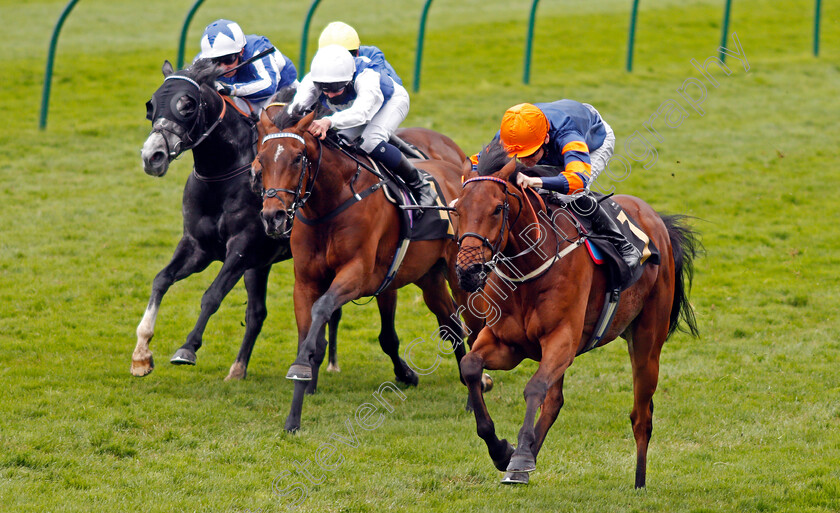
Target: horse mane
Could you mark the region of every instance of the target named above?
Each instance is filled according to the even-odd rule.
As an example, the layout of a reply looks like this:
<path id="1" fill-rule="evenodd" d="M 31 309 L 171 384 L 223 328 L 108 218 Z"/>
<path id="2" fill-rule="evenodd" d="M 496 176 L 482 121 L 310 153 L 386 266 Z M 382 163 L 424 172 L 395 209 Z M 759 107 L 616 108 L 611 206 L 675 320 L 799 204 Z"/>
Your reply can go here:
<path id="1" fill-rule="evenodd" d="M 477 171 L 480 176 L 486 176 L 494 174 L 507 164 L 511 159 L 507 154 L 502 145 L 499 138 L 495 137 L 480 153 Z M 517 160 L 515 168 L 515 172 L 511 174 L 509 180 L 515 183 L 515 177 L 520 172 L 527 176 L 546 177 L 557 176 L 557 168 L 552 166 L 538 165 L 529 168 Z"/>
<path id="2" fill-rule="evenodd" d="M 288 106 L 273 117 L 272 122 L 281 130 L 292 126 L 298 123 L 305 113 L 301 112 L 291 112 Z M 283 103 L 290 104 L 295 96 L 296 90 L 295 86 L 286 86 L 278 91 L 271 99 L 271 102 Z"/>
<path id="3" fill-rule="evenodd" d="M 192 79 L 199 84 L 206 84 L 212 87 L 217 78 L 222 74 L 222 71 L 217 64 L 214 63 L 209 59 L 202 58 L 197 60 L 190 66 L 182 70 L 184 76 L 186 76 Z"/>
<path id="4" fill-rule="evenodd" d="M 292 113 L 288 107 L 277 114 L 272 121 L 281 130 L 292 126 L 296 124 L 307 114 L 312 110 L 293 112 Z M 287 86 L 276 93 L 272 101 L 284 103 L 291 103 L 296 92 L 295 88 L 291 86 Z M 320 101 L 317 101 L 314 107 L 315 113 L 315 119 L 319 119 L 332 113 L 330 109 L 322 104 Z"/>
<path id="5" fill-rule="evenodd" d="M 488 176 L 497 172 L 510 162 L 511 158 L 507 154 L 498 137 L 497 137 L 485 146 L 479 154 L 479 161 L 477 167 L 477 173 L 481 176 Z M 512 183 L 517 173 L 526 169 L 524 165 L 517 161 L 516 164 L 516 171 L 510 175 L 510 180 Z"/>

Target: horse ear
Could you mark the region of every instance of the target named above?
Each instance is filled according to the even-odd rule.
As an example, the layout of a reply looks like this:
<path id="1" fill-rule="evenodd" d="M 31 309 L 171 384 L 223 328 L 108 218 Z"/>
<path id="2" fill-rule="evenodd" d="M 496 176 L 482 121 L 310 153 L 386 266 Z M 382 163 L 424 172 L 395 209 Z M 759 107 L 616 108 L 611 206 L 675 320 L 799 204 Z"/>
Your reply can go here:
<path id="1" fill-rule="evenodd" d="M 261 141 L 263 137 L 268 134 L 271 129 L 276 129 L 276 127 L 266 111 L 264 110 L 260 113 L 260 118 L 257 127 L 259 139 Z"/>
<path id="2" fill-rule="evenodd" d="M 505 180 L 509 180 L 513 175 L 516 171 L 516 166 L 517 162 L 516 159 L 511 159 L 508 163 L 503 166 L 499 171 L 494 174 L 498 177 Z"/>
<path id="3" fill-rule="evenodd" d="M 167 77 L 175 72 L 174 71 L 172 64 L 167 60 L 165 60 L 163 65 L 162 68 L 162 72 L 164 76 L 165 77 Z"/>
<path id="4" fill-rule="evenodd" d="M 305 131 L 314 119 L 315 115 L 315 111 L 312 111 L 301 119 L 294 127 L 295 131 L 299 132 L 301 133 Z"/>
<path id="5" fill-rule="evenodd" d="M 462 175 L 464 176 L 468 176 L 472 171 L 472 161 L 468 158 L 469 159 L 465 159 L 462 165 Z"/>

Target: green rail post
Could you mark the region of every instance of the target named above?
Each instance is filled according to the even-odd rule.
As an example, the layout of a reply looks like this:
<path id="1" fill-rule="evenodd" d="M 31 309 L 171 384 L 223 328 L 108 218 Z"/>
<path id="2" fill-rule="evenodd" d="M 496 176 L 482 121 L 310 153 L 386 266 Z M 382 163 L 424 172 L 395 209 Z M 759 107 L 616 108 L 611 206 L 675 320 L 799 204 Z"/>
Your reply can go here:
<path id="1" fill-rule="evenodd" d="M 723 48 L 727 48 L 727 38 L 729 25 L 731 6 L 731 0 L 726 0 L 723 20 L 722 27 L 722 33 L 720 46 Z M 726 54 L 721 50 L 720 55 L 721 62 L 725 63 Z"/>
<path id="2" fill-rule="evenodd" d="M 632 72 L 636 25 L 639 0 L 634 0 L 631 9 L 631 14 L 628 38 L 628 45 L 626 63 L 626 72 Z"/>
<path id="3" fill-rule="evenodd" d="M 813 51 L 814 56 L 819 56 L 819 35 L 820 27 L 821 5 L 821 0 L 816 0 L 815 8 L 814 23 Z"/>
<path id="4" fill-rule="evenodd" d="M 413 92 L 419 92 L 421 68 L 424 41 L 426 22 L 428 13 L 432 0 L 426 0 L 422 11 L 418 33 L 417 48 L 415 60 L 413 83 Z"/>
<path id="5" fill-rule="evenodd" d="M 184 64 L 184 60 L 185 46 L 188 29 L 194 15 L 204 0 L 196 0 L 186 16 L 181 32 L 179 42 L 177 64 L 177 69 L 182 69 Z"/>
<path id="6" fill-rule="evenodd" d="M 537 7 L 539 0 L 533 0 L 530 11 L 525 53 L 524 62 L 523 84 L 528 85 L 530 80 L 530 69 L 534 30 L 535 22 L 535 18 Z"/>
<path id="7" fill-rule="evenodd" d="M 304 24 L 301 42 L 301 47 L 299 64 L 298 68 L 298 78 L 302 79 L 304 75 L 304 71 L 306 68 L 307 48 L 307 44 L 310 25 L 315 12 L 321 0 L 313 0 L 307 13 Z"/>
<path id="8" fill-rule="evenodd" d="M 56 24 L 51 38 L 46 65 L 41 108 L 39 124 L 39 127 L 42 131 L 46 126 L 47 114 L 49 101 L 51 81 L 58 36 L 65 21 L 78 0 L 70 0 L 62 12 Z"/>

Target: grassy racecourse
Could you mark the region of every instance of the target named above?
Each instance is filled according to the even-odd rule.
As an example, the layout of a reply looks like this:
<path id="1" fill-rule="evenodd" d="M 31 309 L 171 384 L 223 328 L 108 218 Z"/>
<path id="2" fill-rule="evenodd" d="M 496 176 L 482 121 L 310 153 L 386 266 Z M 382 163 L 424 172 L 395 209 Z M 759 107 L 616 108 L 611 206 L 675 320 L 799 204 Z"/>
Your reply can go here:
<path id="1" fill-rule="evenodd" d="M 341 511 L 832 512 L 840 510 L 840 324 L 835 315 L 840 295 L 837 206 L 840 116 L 840 4 L 823 1 L 821 56 L 811 56 L 814 1 L 734 1 L 730 32 L 736 32 L 749 67 L 729 56 L 730 76 L 710 65 L 716 88 L 691 63 L 717 54 L 723 1 L 641 1 L 634 73 L 623 71 L 630 0 L 544 2 L 539 7 L 530 87 L 522 85 L 522 57 L 529 1 L 435 1 L 430 12 L 420 94 L 413 94 L 408 124 L 441 130 L 472 153 L 496 131 L 503 110 L 514 103 L 570 97 L 595 104 L 618 133 L 617 153 L 639 155 L 627 180 L 603 180 L 623 192 L 641 196 L 659 210 L 695 216 L 708 253 L 697 262 L 692 298 L 703 337 L 674 336 L 663 349 L 646 491 L 633 490 L 634 444 L 628 418 L 633 397 L 626 345 L 620 341 L 581 357 L 567 372 L 566 405 L 549 435 L 527 488 L 503 487 L 463 405 L 466 393 L 450 357 L 401 399 L 386 393 L 394 407 L 374 430 L 361 429 L 352 416 L 393 373 L 377 342 L 378 318 L 374 306 L 346 308 L 338 344 L 342 373 L 323 376 L 319 393 L 305 401 L 302 431 L 293 437 L 282 432 L 293 386 L 283 378 L 295 352 L 291 262 L 275 266 L 269 291 L 269 316 L 243 383 L 222 382 L 242 337 L 246 294 L 239 284 L 210 323 L 195 368 L 174 368 L 166 362 L 194 325 L 201 297 L 220 265 L 174 286 L 164 300 L 152 346 L 159 366 L 143 380 L 128 374 L 135 330 L 146 304 L 153 276 L 167 262 L 181 233 L 180 194 L 192 161 L 187 154 L 160 180 L 143 174 L 138 153 L 149 129 L 143 104 L 160 83 L 163 58 L 175 59 L 179 29 L 191 2 L 78 2 L 60 38 L 47 131 L 36 129 L 48 36 L 66 0 L 0 1 L 5 55 L 0 136 L 0 512 L 215 512 L 282 511 Z M 338 17 L 356 26 L 364 42 L 379 45 L 410 85 L 421 1 L 325 1 L 313 19 L 313 45 L 321 26 Z M 208 2 L 195 16 L 187 53 L 194 55 L 202 26 L 219 17 L 236 18 L 248 33 L 266 33 L 282 51 L 297 61 L 302 22 L 309 2 L 264 3 Z M 493 373 L 497 386 L 486 398 L 500 436 L 515 439 L 524 411 L 522 388 L 537 366 L 531 361 L 512 371 Z M 397 326 L 404 344 L 434 330 L 434 320 L 412 287 L 401 292 Z M 347 424 L 355 426 L 355 447 L 340 444 L 329 472 L 313 464 L 323 443 L 348 434 Z M 655 120 L 659 141 L 643 125 L 664 105 L 686 113 L 675 129 Z M 418 364 L 430 365 L 436 355 L 428 343 L 416 350 Z M 677 92 L 687 84 L 686 94 L 706 98 L 696 109 Z"/>

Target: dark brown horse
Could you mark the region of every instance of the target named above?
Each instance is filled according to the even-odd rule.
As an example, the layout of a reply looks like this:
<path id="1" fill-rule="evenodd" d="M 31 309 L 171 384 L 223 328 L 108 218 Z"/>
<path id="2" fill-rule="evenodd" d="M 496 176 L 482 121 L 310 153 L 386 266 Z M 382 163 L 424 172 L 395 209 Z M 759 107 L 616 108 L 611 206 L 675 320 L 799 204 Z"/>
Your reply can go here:
<path id="1" fill-rule="evenodd" d="M 478 434 L 486 443 L 495 466 L 506 473 L 504 483 L 528 483 L 529 473 L 536 469 L 536 457 L 563 404 L 563 380 L 565 371 L 590 339 L 605 300 L 608 275 L 602 266 L 595 265 L 585 249 L 576 249 L 582 237 L 565 209 L 548 216 L 538 216 L 540 201 L 513 185 L 517 164 L 503 155 L 493 158 L 482 156 L 478 172 L 465 181 L 457 206 L 460 241 L 457 270 L 462 287 L 469 292 L 483 287 L 483 294 L 500 312 L 500 316 L 481 330 L 470 352 L 461 360 L 462 378 L 466 381 L 475 413 Z M 620 336 L 627 341 L 633 373 L 634 405 L 630 417 L 637 448 L 635 487 L 645 487 L 646 456 L 652 430 L 653 396 L 658 380 L 660 351 L 666 339 L 677 329 L 681 319 L 696 336 L 696 326 L 688 297 L 697 242 L 694 234 L 680 223 L 680 216 L 661 216 L 643 201 L 629 195 L 614 198 L 660 250 L 661 264 L 648 264 L 640 279 L 622 293 L 617 312 L 599 347 Z M 484 369 L 513 369 L 526 357 L 539 362 L 538 369 L 524 389 L 526 412 L 515 450 L 507 440 L 499 440 L 483 398 L 480 381 Z M 498 273 L 530 278 L 503 280 Z M 534 235 L 537 221 L 541 235 Z"/>
<path id="2" fill-rule="evenodd" d="M 318 335 L 333 312 L 349 301 L 376 294 L 381 317 L 380 346 L 392 360 L 397 381 L 412 385 L 418 382 L 418 376 L 399 355 L 399 342 L 394 325 L 397 289 L 412 282 L 422 289 L 425 303 L 437 318 L 442 337 L 452 343 L 458 360 L 464 355 L 461 322 L 456 313 L 456 306 L 447 288 L 447 278 L 454 278 L 454 261 L 458 246 L 451 238 L 411 242 L 393 282 L 381 289 L 399 247 L 400 223 L 397 209 L 380 190 L 380 178 L 337 148 L 312 136 L 306 129 L 315 117 L 312 113 L 298 120 L 285 113 L 273 123 L 264 115 L 258 127 L 261 141 L 254 169 L 265 191 L 262 215 L 267 234 L 278 236 L 290 232 L 292 252 L 295 258 L 294 305 L 299 334 L 298 354 L 286 377 L 296 381 L 293 401 L 285 427 L 289 432 L 299 429 L 304 390 L 308 381 L 317 378 L 317 371 L 324 355 Z M 453 198 L 459 192 L 462 176 L 461 167 L 444 161 L 430 160 L 415 163 L 437 179 L 446 197 Z M 439 215 L 436 211 L 424 215 Z"/>

